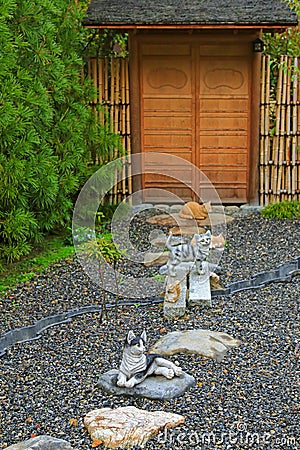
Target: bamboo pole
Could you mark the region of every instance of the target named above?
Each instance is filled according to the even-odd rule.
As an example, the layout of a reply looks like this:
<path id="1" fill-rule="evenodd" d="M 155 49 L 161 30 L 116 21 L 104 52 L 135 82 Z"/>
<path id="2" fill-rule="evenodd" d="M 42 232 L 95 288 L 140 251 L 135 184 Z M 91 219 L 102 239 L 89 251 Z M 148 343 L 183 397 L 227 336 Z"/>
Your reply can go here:
<path id="1" fill-rule="evenodd" d="M 279 193 L 277 189 L 278 187 L 278 182 L 277 184 L 278 176 L 279 150 L 280 125 L 281 111 L 282 84 L 283 76 L 282 66 L 283 60 L 283 55 L 280 59 L 280 64 L 278 80 L 277 84 L 276 97 L 276 114 L 275 121 L 276 119 L 275 128 L 275 133 L 273 143 L 273 161 L 274 165 L 272 167 L 272 189 L 273 193 L 272 197 L 272 201 L 276 201 Z"/>
<path id="2" fill-rule="evenodd" d="M 119 130 L 122 136 L 122 143 L 123 149 L 126 153 L 126 135 L 125 137 L 126 129 L 126 102 L 125 79 L 125 59 L 121 57 L 120 62 L 120 109 L 119 113 L 120 121 Z M 123 165 L 122 172 L 122 195 L 125 199 L 128 189 L 127 188 L 128 183 L 127 180 L 127 170 L 126 165 Z"/>
<path id="3" fill-rule="evenodd" d="M 99 100 L 99 104 L 102 105 L 103 105 L 104 100 L 104 61 L 102 57 L 101 56 L 98 60 L 98 76 L 99 94 L 98 96 Z M 100 122 L 103 126 L 104 124 L 104 117 L 103 106 L 100 109 Z"/>
<path id="4" fill-rule="evenodd" d="M 96 103 L 97 105 L 97 89 L 98 91 L 97 82 L 97 65 L 96 60 L 94 57 L 91 62 L 92 62 L 92 75 L 93 83 L 96 89 L 96 91 L 95 96 L 93 101 L 95 105 Z"/>
<path id="5" fill-rule="evenodd" d="M 130 93 L 129 86 L 130 88 L 129 79 L 129 64 L 128 59 L 126 59 L 125 64 L 125 92 L 126 114 L 126 147 L 128 158 L 127 172 L 128 178 L 127 177 L 128 183 L 128 194 L 131 195 L 133 191 L 132 181 L 131 152 L 131 135 L 130 112 Z"/>
<path id="6" fill-rule="evenodd" d="M 111 132 L 114 132 L 115 120 L 114 121 L 115 113 L 114 115 L 115 105 L 115 83 L 116 73 L 114 61 L 116 60 L 112 57 L 110 57 L 110 100 L 109 104 L 110 110 L 110 128 Z M 118 189 L 116 177 L 115 178 L 114 183 L 112 191 L 112 203 L 116 203 Z M 110 153 L 110 160 L 113 160 L 115 155 L 115 149 L 112 149 Z"/>
<path id="7" fill-rule="evenodd" d="M 265 172 L 266 166 L 261 166 L 260 169 L 260 204 L 264 204 L 265 194 L 265 187 L 264 183 L 265 177 Z"/>
<path id="8" fill-rule="evenodd" d="M 126 61 L 123 57 L 121 60 L 121 93 L 122 113 L 121 119 L 122 123 L 121 130 L 123 136 L 125 136 L 126 130 L 126 73 L 125 75 L 126 67 Z M 126 146 L 126 144 L 123 145 Z"/>
<path id="9" fill-rule="evenodd" d="M 114 131 L 115 133 L 119 133 L 119 115 L 120 95 L 120 69 L 119 58 L 115 58 L 114 64 L 115 76 L 115 91 L 114 112 Z"/>
<path id="10" fill-rule="evenodd" d="M 290 168 L 291 160 L 291 144 L 292 140 L 291 129 L 291 91 L 292 75 L 291 68 L 292 62 L 292 58 L 288 56 L 287 63 L 287 84 L 286 105 L 287 103 L 286 112 L 286 118 L 285 123 L 286 121 L 285 138 L 285 181 L 286 199 L 291 201 L 291 166 Z"/>
<path id="11" fill-rule="evenodd" d="M 264 163 L 268 165 L 271 158 L 270 151 L 270 95 L 270 55 L 266 55 L 266 75 L 265 96 L 266 101 L 265 116 L 265 121 L 264 119 L 265 127 L 265 147 L 264 149 L 265 159 Z"/>
<path id="12" fill-rule="evenodd" d="M 287 165 L 289 165 L 291 158 L 290 151 L 291 129 L 291 61 L 291 57 L 287 57 L 287 76 L 286 97 L 286 117 L 285 124 L 286 122 L 285 131 L 286 140 L 285 147 L 285 160 Z"/>
<path id="13" fill-rule="evenodd" d="M 297 111 L 298 105 L 297 107 L 298 91 L 298 76 L 297 72 L 298 66 L 298 58 L 296 56 L 294 60 L 295 71 L 293 75 L 292 90 L 292 130 L 291 157 L 292 169 L 291 178 L 292 178 L 291 182 L 292 188 L 291 186 L 293 198 L 295 198 L 297 186 L 296 187 L 297 175 L 296 165 L 297 143 Z"/>
<path id="14" fill-rule="evenodd" d="M 265 71 L 266 58 L 263 54 L 262 61 L 261 79 L 260 84 L 261 84 L 260 93 L 260 145 L 259 143 L 260 148 L 259 155 L 260 153 L 259 162 L 259 184 L 260 204 L 264 204 L 264 196 L 265 190 L 264 181 L 265 179 L 264 174 L 265 170 L 264 161 L 264 145 L 266 133 L 265 132 L 265 80 L 266 76 Z"/>
<path id="15" fill-rule="evenodd" d="M 284 173 L 283 175 L 284 169 L 284 160 L 285 140 L 286 120 L 285 122 L 286 114 L 287 88 L 287 72 L 281 65 L 280 69 L 283 73 L 282 82 L 282 91 L 280 111 L 280 124 L 279 129 L 280 131 L 279 146 L 278 167 L 279 165 L 277 184 L 277 191 L 280 195 L 283 190 L 284 192 Z M 287 63 L 287 56 L 284 56 L 283 59 L 284 67 L 286 67 Z"/>
<path id="16" fill-rule="evenodd" d="M 271 176 L 270 178 L 270 173 L 272 169 L 272 164 L 270 167 L 271 155 L 271 150 L 270 127 L 270 56 L 266 54 L 266 69 L 265 74 L 266 78 L 265 89 L 265 100 L 266 104 L 265 113 L 265 118 L 264 122 L 265 126 L 264 156 L 265 172 L 264 181 L 265 185 L 264 187 L 265 193 L 264 204 L 268 204 L 270 199 L 270 195 L 271 187 L 270 182 Z"/>
<path id="17" fill-rule="evenodd" d="M 261 85 L 260 106 L 260 165 L 264 165 L 265 161 L 264 152 L 264 146 L 266 133 L 265 116 L 266 94 L 265 90 L 266 76 L 266 56 L 263 56 L 262 61 Z"/>

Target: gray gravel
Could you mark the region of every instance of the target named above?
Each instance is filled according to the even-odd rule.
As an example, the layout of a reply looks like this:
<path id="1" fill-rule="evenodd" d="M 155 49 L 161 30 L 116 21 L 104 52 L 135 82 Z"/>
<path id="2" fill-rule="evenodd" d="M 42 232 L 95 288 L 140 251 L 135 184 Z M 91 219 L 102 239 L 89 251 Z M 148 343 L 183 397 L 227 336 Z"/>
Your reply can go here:
<path id="1" fill-rule="evenodd" d="M 47 434 L 67 440 L 78 450 L 91 449 L 91 441 L 83 426 L 83 416 L 92 409 L 105 406 L 114 407 L 131 405 L 152 410 L 160 409 L 185 415 L 185 424 L 153 439 L 146 444 L 147 449 L 248 449 L 297 449 L 300 443 L 299 357 L 300 351 L 299 312 L 300 285 L 298 274 L 289 283 L 273 283 L 262 289 L 254 291 L 244 291 L 231 296 L 223 296 L 213 299 L 213 309 L 193 309 L 186 318 L 172 322 L 166 321 L 163 317 L 161 305 L 141 306 L 122 306 L 116 322 L 114 311 L 109 311 L 109 318 L 101 323 L 98 314 L 87 314 L 77 317 L 70 322 L 44 331 L 38 340 L 10 348 L 0 361 L 0 448 L 27 439 L 33 434 Z M 183 329 L 201 328 L 226 332 L 242 341 L 242 345 L 229 351 L 221 363 L 200 356 L 182 355 L 177 356 L 183 369 L 195 377 L 198 384 L 180 398 L 165 402 L 110 396 L 95 388 L 99 374 L 119 365 L 124 335 L 130 327 L 137 331 L 146 328 L 150 344 L 167 332 Z M 87 278 L 75 258 L 54 265 L 46 272 L 26 283 L 19 285 L 1 299 L 0 336 L 8 330 L 33 323 L 40 318 L 77 307 L 101 302 L 101 291 Z M 228 225 L 227 234 L 228 245 L 221 260 L 223 270 L 221 281 L 224 285 L 273 268 L 299 255 L 300 230 L 299 221 L 263 219 L 256 215 L 236 219 Z M 140 235 L 152 229 L 137 218 L 135 226 Z M 125 269 L 138 272 L 138 266 Z"/>

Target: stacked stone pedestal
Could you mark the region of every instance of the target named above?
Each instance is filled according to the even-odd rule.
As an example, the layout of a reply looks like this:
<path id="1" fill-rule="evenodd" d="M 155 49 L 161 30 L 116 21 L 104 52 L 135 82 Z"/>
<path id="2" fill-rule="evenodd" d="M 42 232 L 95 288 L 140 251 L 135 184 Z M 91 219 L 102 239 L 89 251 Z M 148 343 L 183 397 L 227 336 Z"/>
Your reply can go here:
<path id="1" fill-rule="evenodd" d="M 176 317 L 182 317 L 185 313 L 186 308 L 187 290 L 187 277 L 189 270 L 188 266 L 183 263 L 176 268 L 176 276 L 167 275 L 166 288 L 166 292 L 164 302 L 164 316 L 169 319 L 173 319 Z"/>
<path id="2" fill-rule="evenodd" d="M 194 263 L 180 263 L 176 268 L 176 275 L 174 276 L 167 274 L 165 299 L 164 300 L 164 318 L 171 319 L 184 316 L 187 304 L 190 306 L 212 306 L 211 299 L 210 276 L 210 266 L 208 262 L 204 261 L 202 264 L 202 270 L 200 275 Z"/>

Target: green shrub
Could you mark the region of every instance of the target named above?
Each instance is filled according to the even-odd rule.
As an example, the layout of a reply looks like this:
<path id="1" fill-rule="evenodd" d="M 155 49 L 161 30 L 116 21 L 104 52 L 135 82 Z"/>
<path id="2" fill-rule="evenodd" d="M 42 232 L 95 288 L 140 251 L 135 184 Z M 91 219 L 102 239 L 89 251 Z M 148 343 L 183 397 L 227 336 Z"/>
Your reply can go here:
<path id="1" fill-rule="evenodd" d="M 261 212 L 262 216 L 267 218 L 288 219 L 294 219 L 300 217 L 300 202 L 294 201 L 281 201 L 283 202 L 271 204 L 263 208 Z"/>
<path id="2" fill-rule="evenodd" d="M 43 234 L 68 223 L 76 194 L 91 172 L 87 165 L 91 148 L 100 152 L 103 162 L 107 160 L 105 153 L 109 154 L 119 143 L 118 137 L 96 122 L 94 111 L 88 104 L 94 97 L 94 89 L 89 81 L 83 79 L 84 64 L 82 56 L 89 38 L 89 31 L 84 29 L 81 24 L 85 12 L 87 1 L 65 0 L 6 0 L 0 3 L 0 129 L 0 257 L 8 261 L 16 260 L 29 253 L 33 243 L 41 240 Z"/>

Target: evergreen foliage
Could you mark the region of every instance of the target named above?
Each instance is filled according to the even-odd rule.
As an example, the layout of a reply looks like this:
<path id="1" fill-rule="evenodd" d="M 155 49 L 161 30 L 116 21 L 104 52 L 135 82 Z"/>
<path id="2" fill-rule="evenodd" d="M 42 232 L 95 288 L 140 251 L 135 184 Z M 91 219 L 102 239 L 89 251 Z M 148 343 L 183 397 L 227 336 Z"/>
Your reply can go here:
<path id="1" fill-rule="evenodd" d="M 300 202 L 296 201 L 282 201 L 282 202 L 270 204 L 263 208 L 261 212 L 262 217 L 268 218 L 279 219 L 300 219 Z"/>
<path id="2" fill-rule="evenodd" d="M 295 56 L 299 57 L 300 39 L 300 31 L 299 26 L 291 28 L 288 28 L 281 32 L 273 33 L 265 33 L 263 38 L 265 43 L 265 50 L 267 54 L 271 55 L 273 61 L 278 61 L 281 55 Z M 300 0 L 282 0 L 289 4 L 290 8 L 294 10 L 300 19 Z"/>
<path id="3" fill-rule="evenodd" d="M 69 219 L 76 193 L 87 177 L 87 163 L 90 153 L 90 146 L 100 152 L 103 161 L 119 143 L 118 137 L 97 123 L 93 110 L 88 103 L 94 96 L 93 88 L 89 82 L 82 77 L 84 66 L 82 56 L 90 36 L 81 24 L 87 1 L 65 0 L 0 0 L 0 135 L 0 259 L 12 261 L 28 254 L 33 243 L 41 240 L 44 233 L 66 224 Z"/>
<path id="4" fill-rule="evenodd" d="M 270 56 L 271 74 L 271 95 L 275 100 L 276 96 L 276 88 L 279 68 L 282 67 L 284 71 L 290 71 L 293 76 L 298 75 L 299 77 L 300 68 L 292 64 L 288 67 L 285 61 L 281 61 L 280 58 L 282 55 L 286 55 L 290 57 L 299 57 L 300 53 L 300 27 L 298 26 L 286 29 L 280 32 L 272 33 L 264 33 L 263 40 L 265 45 L 264 52 Z M 300 20 L 300 0 L 281 0 L 289 4 L 290 8 L 294 10 L 297 14 Z"/>

